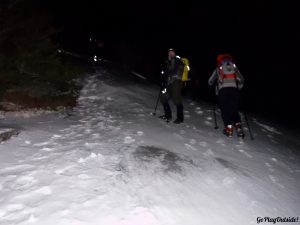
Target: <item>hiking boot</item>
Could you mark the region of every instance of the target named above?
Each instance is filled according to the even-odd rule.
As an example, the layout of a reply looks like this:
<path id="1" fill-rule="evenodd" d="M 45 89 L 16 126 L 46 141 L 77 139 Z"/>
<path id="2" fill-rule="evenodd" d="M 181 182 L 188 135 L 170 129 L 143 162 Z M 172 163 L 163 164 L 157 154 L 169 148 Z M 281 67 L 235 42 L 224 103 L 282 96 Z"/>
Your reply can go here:
<path id="1" fill-rule="evenodd" d="M 184 105 L 181 104 L 177 105 L 177 119 L 178 121 L 183 122 L 184 121 L 183 106 Z"/>
<path id="2" fill-rule="evenodd" d="M 173 117 L 169 117 L 165 115 L 161 115 L 160 117 L 159 115 L 159 118 L 166 121 L 170 121 L 172 118 Z"/>
<path id="3" fill-rule="evenodd" d="M 226 136 L 231 137 L 233 136 L 233 126 L 231 125 L 227 125 L 226 128 L 224 128 L 223 132 Z"/>
<path id="4" fill-rule="evenodd" d="M 180 104 L 178 105 L 177 106 L 177 119 L 173 121 L 173 123 L 178 124 L 183 123 L 184 119 L 183 112 L 183 106 L 184 105 Z"/>
<path id="5" fill-rule="evenodd" d="M 169 121 L 172 119 L 172 112 L 170 107 L 168 103 L 169 102 L 167 102 L 163 104 L 165 114 L 159 117 L 160 118 L 164 120 Z"/>
<path id="6" fill-rule="evenodd" d="M 183 120 L 178 118 L 177 119 L 173 121 L 173 123 L 178 124 L 183 123 Z"/>

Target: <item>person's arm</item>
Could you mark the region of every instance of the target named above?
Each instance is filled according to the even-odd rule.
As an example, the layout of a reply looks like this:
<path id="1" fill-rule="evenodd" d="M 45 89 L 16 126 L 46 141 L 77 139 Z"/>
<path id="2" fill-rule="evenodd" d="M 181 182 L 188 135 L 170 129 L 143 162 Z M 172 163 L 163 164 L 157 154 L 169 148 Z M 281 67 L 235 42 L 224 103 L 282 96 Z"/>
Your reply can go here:
<path id="1" fill-rule="evenodd" d="M 239 89 L 242 89 L 244 85 L 244 78 L 238 69 L 236 73 L 237 75 L 237 79 L 236 77 L 237 81 L 237 85 Z"/>
<path id="2" fill-rule="evenodd" d="M 209 86 L 212 86 L 216 84 L 217 78 L 218 77 L 217 70 L 214 70 L 212 75 L 211 76 L 208 81 Z"/>
<path id="3" fill-rule="evenodd" d="M 165 76 L 169 76 L 170 74 L 170 72 L 169 63 L 167 59 L 164 64 L 165 69 L 164 70 L 164 74 Z"/>

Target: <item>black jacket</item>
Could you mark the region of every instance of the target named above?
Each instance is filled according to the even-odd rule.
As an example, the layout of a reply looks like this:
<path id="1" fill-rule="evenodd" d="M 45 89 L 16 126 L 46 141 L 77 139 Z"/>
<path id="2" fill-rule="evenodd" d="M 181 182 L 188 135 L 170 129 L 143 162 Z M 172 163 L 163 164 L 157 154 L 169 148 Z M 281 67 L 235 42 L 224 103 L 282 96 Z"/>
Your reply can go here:
<path id="1" fill-rule="evenodd" d="M 166 60 L 166 66 L 165 75 L 168 79 L 169 80 L 173 81 L 176 80 L 180 80 L 182 79 L 182 75 L 184 67 L 184 65 L 180 58 L 176 57 L 174 57 L 174 58 L 170 60 Z"/>

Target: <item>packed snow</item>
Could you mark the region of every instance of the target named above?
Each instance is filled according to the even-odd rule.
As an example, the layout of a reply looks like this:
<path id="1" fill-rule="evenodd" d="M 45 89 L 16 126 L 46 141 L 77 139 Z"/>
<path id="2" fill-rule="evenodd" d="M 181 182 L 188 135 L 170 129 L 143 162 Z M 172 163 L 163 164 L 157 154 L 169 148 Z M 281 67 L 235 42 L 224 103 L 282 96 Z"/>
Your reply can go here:
<path id="1" fill-rule="evenodd" d="M 245 127 L 246 136 L 244 140 L 234 137 L 230 139 L 223 135 L 221 129 L 215 131 L 211 105 L 185 100 L 185 123 L 178 125 L 166 123 L 151 115 L 157 96 L 158 88 L 143 82 L 123 81 L 104 69 L 88 76 L 83 81 L 85 85 L 81 92 L 77 107 L 70 111 L 40 114 L 26 118 L 15 115 L 2 115 L 1 127 L 19 130 L 19 135 L 13 137 L 0 145 L 0 225 L 7 225 L 103 225 L 242 225 L 266 223 L 267 218 L 294 218 L 294 222 L 284 224 L 299 224 L 300 208 L 300 172 L 299 141 L 298 136 L 260 119 L 251 117 L 250 122 L 255 140 L 250 140 L 249 133 Z M 221 125 L 220 111 L 217 111 L 218 121 Z M 157 114 L 162 113 L 161 105 Z"/>

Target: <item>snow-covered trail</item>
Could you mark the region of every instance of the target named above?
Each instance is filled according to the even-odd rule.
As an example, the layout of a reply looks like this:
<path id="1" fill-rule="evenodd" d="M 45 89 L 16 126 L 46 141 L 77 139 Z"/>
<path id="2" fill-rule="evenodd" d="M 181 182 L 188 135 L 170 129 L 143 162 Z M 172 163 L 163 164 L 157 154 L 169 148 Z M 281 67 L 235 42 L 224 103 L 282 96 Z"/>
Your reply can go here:
<path id="1" fill-rule="evenodd" d="M 79 99 L 79 104 L 69 116 L 52 114 L 24 119 L 7 118 L 1 124 L 19 127 L 22 131 L 18 137 L 0 145 L 0 225 L 28 224 L 51 225 L 177 225 L 221 224 L 226 225 L 257 224 L 257 217 L 300 217 L 300 173 L 299 140 L 290 137 L 287 143 L 281 131 L 258 119 L 252 124 L 256 141 L 246 139 L 242 141 L 236 138 L 228 139 L 214 129 L 210 106 L 186 100 L 185 105 L 185 123 L 180 125 L 168 124 L 150 115 L 158 90 L 148 85 L 129 83 L 123 84 L 115 80 L 108 72 L 102 71 L 98 74 L 89 77 Z"/>

